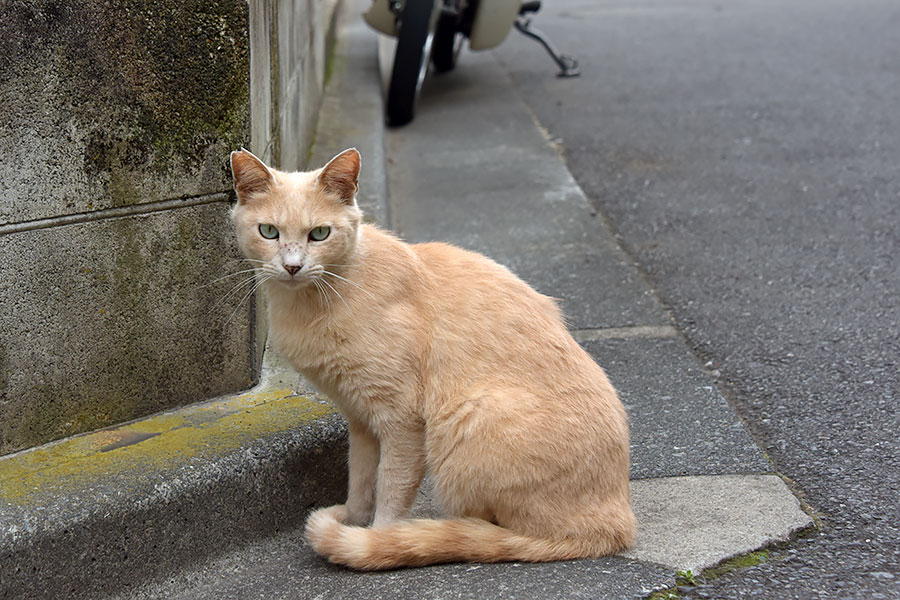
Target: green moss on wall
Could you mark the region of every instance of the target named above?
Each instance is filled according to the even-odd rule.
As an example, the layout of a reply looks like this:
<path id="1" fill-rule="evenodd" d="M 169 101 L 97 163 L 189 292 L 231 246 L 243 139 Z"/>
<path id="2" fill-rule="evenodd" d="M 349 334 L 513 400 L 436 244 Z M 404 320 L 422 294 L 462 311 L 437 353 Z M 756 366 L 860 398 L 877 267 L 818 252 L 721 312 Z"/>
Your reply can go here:
<path id="1" fill-rule="evenodd" d="M 119 51 L 107 68 L 122 77 L 125 83 L 119 91 L 132 103 L 135 127 L 128 143 L 153 155 L 154 166 L 163 170 L 167 162 L 174 159 L 197 165 L 203 161 L 206 148 L 219 141 L 226 147 L 234 147 L 247 138 L 249 106 L 249 45 L 247 4 L 238 0 L 214 2 L 202 0 L 134 0 L 120 3 L 128 19 L 120 21 L 117 11 L 104 11 L 108 16 L 102 23 L 104 34 L 118 45 Z M 116 149 L 119 155 L 108 162 L 128 167 L 130 150 Z"/>
<path id="2" fill-rule="evenodd" d="M 209 158 L 207 150 L 214 146 L 234 148 L 249 138 L 249 8 L 245 0 L 114 0 L 102 3 L 86 0 L 34 2 L 23 0 L 11 0 L 0 28 L 0 56 L 17 56 L 17 63 L 8 64 L 10 76 L 30 82 L 25 87 L 42 91 L 53 110 L 64 113 L 70 127 L 84 143 L 84 169 L 89 174 L 112 173 L 120 186 L 125 173 L 151 168 L 158 173 L 168 172 L 175 163 L 197 167 Z"/>
<path id="3" fill-rule="evenodd" d="M 88 382 L 77 382 L 67 385 L 57 382 L 37 383 L 32 387 L 30 395 L 35 400 L 28 404 L 22 416 L 21 426 L 17 430 L 16 446 L 25 448 L 39 445 L 48 441 L 104 427 L 134 418 L 138 395 L 129 395 L 128 385 L 118 390 L 107 385 L 90 386 Z M 0 447 L 0 454 L 12 449 Z"/>

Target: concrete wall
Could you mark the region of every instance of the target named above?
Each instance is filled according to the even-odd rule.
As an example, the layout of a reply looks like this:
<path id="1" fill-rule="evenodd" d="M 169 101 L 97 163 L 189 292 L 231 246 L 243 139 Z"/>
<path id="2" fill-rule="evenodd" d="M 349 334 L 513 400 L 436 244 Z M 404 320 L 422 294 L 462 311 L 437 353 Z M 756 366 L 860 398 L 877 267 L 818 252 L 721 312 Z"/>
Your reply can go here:
<path id="1" fill-rule="evenodd" d="M 250 16 L 251 62 L 252 151 L 268 163 L 284 170 L 306 169 L 309 150 L 315 134 L 318 113 L 322 100 L 328 62 L 333 39 L 334 23 L 338 0 L 250 0 Z"/>
<path id="2" fill-rule="evenodd" d="M 0 318 L 0 454 L 247 387 L 254 381 L 264 339 L 257 326 L 256 302 L 243 299 L 243 288 L 228 296 L 240 276 L 216 280 L 242 268 L 227 218 L 232 191 L 226 163 L 229 150 L 243 145 L 289 168 L 301 164 L 311 140 L 324 74 L 326 39 L 334 3 L 325 1 L 167 0 L 117 0 L 103 4 L 89 0 L 6 0 L 0 16 Z"/>

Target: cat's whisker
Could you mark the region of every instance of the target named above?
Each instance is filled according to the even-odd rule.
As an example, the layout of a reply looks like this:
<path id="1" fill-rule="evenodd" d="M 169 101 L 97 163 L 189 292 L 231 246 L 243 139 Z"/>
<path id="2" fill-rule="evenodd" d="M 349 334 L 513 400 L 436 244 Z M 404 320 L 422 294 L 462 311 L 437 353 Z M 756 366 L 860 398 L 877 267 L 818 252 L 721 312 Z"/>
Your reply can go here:
<path id="1" fill-rule="evenodd" d="M 223 330 L 225 329 L 244 304 L 259 288 L 273 277 L 270 275 L 259 279 L 241 299 L 237 304 L 237 305 L 223 325 Z"/>
<path id="2" fill-rule="evenodd" d="M 195 286 L 198 289 L 209 287 L 219 282 L 236 276 L 243 275 L 247 273 L 256 273 L 262 271 L 262 269 L 255 267 L 254 268 L 242 270 L 219 277 L 210 281 L 206 283 Z"/>
<path id="3" fill-rule="evenodd" d="M 319 282 L 327 299 L 330 311 L 334 313 L 335 307 L 335 303 L 329 291 L 324 284 L 324 282 Z"/>
<path id="4" fill-rule="evenodd" d="M 314 280 L 311 280 L 313 284 L 316 288 L 320 296 L 322 295 L 321 289 L 320 288 L 318 284 L 319 283 Z"/>
<path id="5" fill-rule="evenodd" d="M 321 277 L 317 277 L 312 280 L 315 284 L 320 292 L 321 296 L 325 302 L 326 311 L 333 312 L 334 308 L 334 303 L 331 297 L 330 291 L 334 291 L 334 288 L 330 286 L 326 287 L 325 282 Z"/>
<path id="6" fill-rule="evenodd" d="M 237 294 L 242 293 L 248 286 L 251 287 L 260 277 L 259 275 L 255 275 L 237 283 L 213 305 L 212 309 L 217 309 L 222 304 L 228 301 L 229 299 Z M 267 279 L 272 277 L 270 276 L 264 278 Z"/>
<path id="7" fill-rule="evenodd" d="M 370 297 L 376 300 L 378 299 L 370 292 L 355 282 L 351 280 L 336 274 L 332 272 L 327 270 L 323 270 L 323 274 L 329 275 L 334 277 L 345 282 L 354 286 L 360 290 L 365 293 Z"/>
<path id="8" fill-rule="evenodd" d="M 269 262 L 263 260 L 247 258 L 233 258 L 227 259 L 227 262 L 247 262 L 261 264 L 266 264 Z"/>
<path id="9" fill-rule="evenodd" d="M 219 307 L 222 307 L 223 311 L 226 309 L 227 300 L 232 296 L 236 296 L 236 294 L 244 292 L 248 287 L 252 288 L 257 281 L 255 278 L 251 280 L 243 282 L 240 286 L 232 289 L 227 296 L 222 297 L 214 306 L 213 309 L 217 311 Z M 235 308 L 223 325 L 223 330 L 233 316 L 235 311 L 240 307 L 241 302 L 238 302 Z"/>
<path id="10" fill-rule="evenodd" d="M 327 292 L 322 285 L 317 279 L 312 279 L 313 284 L 315 285 L 324 303 L 327 312 L 333 312 L 333 304 Z"/>
<path id="11" fill-rule="evenodd" d="M 230 299 L 234 295 L 241 292 L 244 288 L 251 285 L 257 280 L 257 276 L 250 276 L 245 279 L 238 282 L 233 285 L 231 289 L 227 292 L 220 298 L 220 302 L 224 302 Z"/>
<path id="12" fill-rule="evenodd" d="M 333 310 L 333 305 L 326 289 L 322 285 L 320 281 L 323 270 L 321 266 L 317 266 L 311 268 L 307 275 L 309 279 L 315 286 L 325 305 L 326 310 Z"/>
<path id="13" fill-rule="evenodd" d="M 333 285 L 324 278 L 319 278 L 319 280 L 331 289 L 349 310 L 349 306 L 343 297 Z"/>

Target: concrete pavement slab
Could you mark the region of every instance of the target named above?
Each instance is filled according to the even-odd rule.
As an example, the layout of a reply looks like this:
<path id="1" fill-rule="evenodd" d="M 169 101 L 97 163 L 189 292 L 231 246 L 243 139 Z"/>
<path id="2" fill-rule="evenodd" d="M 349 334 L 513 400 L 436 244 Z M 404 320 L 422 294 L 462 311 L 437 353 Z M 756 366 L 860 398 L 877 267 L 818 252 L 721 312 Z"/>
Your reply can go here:
<path id="1" fill-rule="evenodd" d="M 517 253 L 502 251 L 490 253 L 491 258 L 507 267 L 541 293 L 556 298 L 568 325 L 573 330 L 611 328 L 652 325 L 668 325 L 669 321 L 652 292 L 646 285 L 640 275 L 626 260 L 624 256 L 597 240 L 594 244 L 561 243 L 550 249 L 535 246 Z"/>
<path id="2" fill-rule="evenodd" d="M 633 268 L 566 168 L 514 93 L 496 63 L 490 57 L 467 64 L 465 70 L 435 79 L 428 94 L 424 90 L 419 109 L 423 117 L 404 129 L 387 131 L 386 141 L 392 228 L 410 242 L 441 240 L 484 253 L 512 270 L 544 294 L 559 298 L 572 328 L 621 327 L 631 325 L 670 325 L 670 321 L 637 270 Z M 436 88 L 445 88 L 447 97 L 438 97 Z"/>
<path id="3" fill-rule="evenodd" d="M 715 380 L 701 367 L 682 338 L 634 338 L 583 342 L 585 348 L 606 371 L 629 413 L 632 437 L 632 456 L 631 475 L 633 479 L 687 475 L 716 475 L 742 473 L 768 473 L 773 469 L 716 387 Z"/>
<path id="4" fill-rule="evenodd" d="M 698 574 L 728 558 L 747 553 L 774 543 L 788 540 L 793 533 L 811 526 L 813 522 L 781 479 L 775 475 L 721 475 L 709 477 L 687 477 L 652 479 L 632 482 L 632 504 L 639 523 L 636 545 L 626 556 L 667 566 L 674 571 L 688 570 Z"/>
<path id="5" fill-rule="evenodd" d="M 773 475 L 728 475 L 650 479 L 632 482 L 632 503 L 640 525 L 636 546 L 624 556 L 543 564 L 457 564 L 365 574 L 334 566 L 315 556 L 299 529 L 261 540 L 184 571 L 117 595 L 116 600 L 155 598 L 204 600 L 218 598 L 266 599 L 313 598 L 481 599 L 486 597 L 503 599 L 640 598 L 661 587 L 672 585 L 674 571 L 690 570 L 696 575 L 726 559 L 784 540 L 813 523 L 779 477 Z M 439 517 L 442 511 L 434 504 L 426 482 L 413 513 L 419 517 Z"/>
<path id="6" fill-rule="evenodd" d="M 452 182 L 446 182 L 446 167 L 419 169 L 414 176 L 391 174 L 392 211 L 398 232 L 410 242 L 439 240 L 482 252 L 513 271 L 541 292 L 561 299 L 564 312 L 574 328 L 613 327 L 642 324 L 670 324 L 668 319 L 649 289 L 587 204 L 579 188 L 565 179 L 554 181 L 520 181 L 519 164 L 506 162 L 505 183 L 501 190 L 489 188 L 497 185 L 496 179 L 480 174 L 459 173 Z M 420 147 L 421 141 L 407 147 L 396 139 L 390 144 L 389 157 L 396 164 L 409 160 L 406 154 Z M 547 160 L 558 160 L 548 151 Z M 539 169 L 548 170 L 546 161 Z"/>

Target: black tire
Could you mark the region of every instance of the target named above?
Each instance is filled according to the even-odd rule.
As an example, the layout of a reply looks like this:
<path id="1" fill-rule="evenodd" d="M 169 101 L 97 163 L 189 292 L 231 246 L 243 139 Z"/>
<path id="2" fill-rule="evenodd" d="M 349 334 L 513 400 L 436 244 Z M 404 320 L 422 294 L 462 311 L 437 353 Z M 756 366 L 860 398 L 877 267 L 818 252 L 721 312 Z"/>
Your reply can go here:
<path id="1" fill-rule="evenodd" d="M 438 22 L 433 41 L 432 52 L 432 61 L 436 72 L 440 73 L 449 72 L 455 68 L 459 51 L 461 46 L 462 34 L 456 32 L 456 18 L 451 15 L 442 15 Z"/>
<path id="2" fill-rule="evenodd" d="M 401 15 L 398 40 L 387 97 L 386 111 L 389 125 L 400 126 L 408 123 L 413 119 L 415 103 L 429 61 L 430 39 L 429 24 L 433 4 L 432 0 L 407 0 Z"/>

